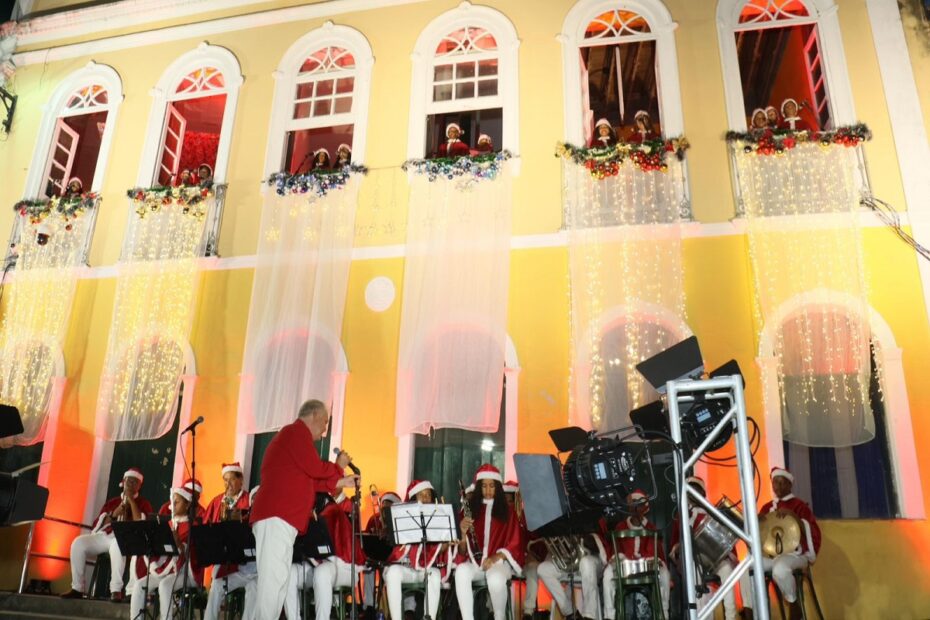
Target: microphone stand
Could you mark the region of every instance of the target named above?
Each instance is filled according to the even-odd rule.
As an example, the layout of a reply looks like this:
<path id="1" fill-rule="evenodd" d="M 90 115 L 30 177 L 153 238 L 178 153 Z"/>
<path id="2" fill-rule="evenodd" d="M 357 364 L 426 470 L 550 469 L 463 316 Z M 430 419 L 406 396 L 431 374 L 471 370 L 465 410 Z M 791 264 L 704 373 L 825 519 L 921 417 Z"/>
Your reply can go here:
<path id="1" fill-rule="evenodd" d="M 199 500 L 199 494 L 196 488 L 196 422 L 189 430 L 191 434 L 192 443 L 191 456 L 191 461 L 192 499 L 188 509 L 188 529 L 186 539 L 187 550 L 184 561 L 180 567 L 183 572 L 183 591 L 187 594 L 189 585 L 188 581 L 192 551 L 192 534 L 195 515 Z M 186 615 L 191 606 L 185 604 L 182 611 L 182 618 L 186 617 Z M 193 620 L 193 614 L 189 617 Z"/>
<path id="2" fill-rule="evenodd" d="M 351 585 L 352 591 L 351 616 L 351 620 L 358 620 L 357 588 L 356 547 L 361 538 L 360 527 L 360 483 L 358 477 L 355 480 L 355 494 L 353 498 L 352 519 L 351 554 Z M 357 467 L 353 467 L 353 471 L 359 477 L 360 471 Z"/>

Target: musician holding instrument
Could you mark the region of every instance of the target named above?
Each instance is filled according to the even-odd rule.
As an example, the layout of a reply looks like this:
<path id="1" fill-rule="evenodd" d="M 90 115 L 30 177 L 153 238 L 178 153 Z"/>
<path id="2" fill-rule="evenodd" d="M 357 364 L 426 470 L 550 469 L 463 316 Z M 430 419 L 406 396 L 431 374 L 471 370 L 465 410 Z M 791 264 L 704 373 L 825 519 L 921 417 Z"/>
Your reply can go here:
<path id="1" fill-rule="evenodd" d="M 355 577 L 357 581 L 366 561 L 366 557 L 359 538 L 353 535 L 352 522 L 340 504 L 332 503 L 324 507 L 318 517 L 326 526 L 333 544 L 333 555 L 325 559 L 313 561 L 314 567 L 312 574 L 316 620 L 329 620 L 332 611 L 333 591 L 336 587 L 354 587 L 358 584 L 352 584 L 352 545 L 355 544 Z"/>
<path id="2" fill-rule="evenodd" d="M 436 620 L 440 601 L 440 592 L 443 576 L 441 567 L 448 568 L 451 563 L 452 550 L 450 544 L 427 543 L 425 547 L 420 544 L 408 544 L 396 546 L 390 556 L 383 575 L 389 608 L 392 620 L 401 620 L 413 615 L 416 606 L 414 598 L 403 600 L 402 585 L 406 583 L 426 584 L 430 618 Z M 420 504 L 432 504 L 436 501 L 434 488 L 429 480 L 415 480 L 407 487 L 406 502 L 416 502 Z M 402 616 L 402 605 L 405 609 Z"/>
<path id="3" fill-rule="evenodd" d="M 646 516 L 651 508 L 644 492 L 637 490 L 627 496 L 627 506 L 630 516 L 613 527 L 615 531 L 630 530 L 642 530 L 642 536 L 622 538 L 617 541 L 618 550 L 621 560 L 650 560 L 657 556 L 658 562 L 657 570 L 661 597 L 664 610 L 664 617 L 668 618 L 670 589 L 670 574 L 664 562 L 664 555 L 661 544 L 656 550 L 653 534 L 656 529 Z M 609 545 L 607 550 L 608 560 L 603 575 L 604 619 L 613 620 L 616 614 L 615 603 L 616 584 L 615 577 L 621 578 L 616 574 L 613 545 Z"/>
<path id="4" fill-rule="evenodd" d="M 143 478 L 141 471 L 131 466 L 124 474 L 121 486 L 122 494 L 106 501 L 96 519 L 91 533 L 78 536 L 72 543 L 70 553 L 72 580 L 71 590 L 61 595 L 62 598 L 79 599 L 84 597 L 86 563 L 88 556 L 96 556 L 102 553 L 109 553 L 111 565 L 111 573 L 110 584 L 111 600 L 118 601 L 123 600 L 123 575 L 125 559 L 120 550 L 112 529 L 112 522 L 117 521 L 142 520 L 152 511 L 151 504 L 140 494 Z"/>
<path id="5" fill-rule="evenodd" d="M 250 512 L 250 521 L 255 535 L 258 577 L 257 594 L 257 615 L 260 620 L 277 620 L 284 603 L 292 562 L 294 542 L 298 534 L 306 531 L 312 512 L 317 490 L 333 493 L 336 488 L 355 487 L 357 476 L 344 476 L 344 469 L 352 460 L 347 452 L 340 453 L 335 463 L 321 461 L 314 442 L 323 436 L 329 424 L 329 411 L 320 400 L 308 400 L 301 406 L 296 421 L 279 430 L 266 450 L 261 469 L 261 486 L 254 499 Z"/>
<path id="6" fill-rule="evenodd" d="M 571 618 L 573 613 L 581 615 L 585 620 L 593 620 L 598 618 L 599 602 L 599 584 L 607 558 L 606 548 L 603 531 L 583 536 L 561 536 L 542 539 L 549 551 L 547 559 L 539 564 L 538 571 L 539 578 L 543 581 L 564 618 Z M 573 610 L 572 592 L 567 593 L 561 581 L 570 578 L 569 572 L 574 574 L 582 589 L 582 610 Z"/>
<path id="7" fill-rule="evenodd" d="M 798 601 L 794 570 L 805 569 L 815 562 L 821 543 L 821 532 L 809 504 L 791 494 L 794 478 L 786 468 L 773 467 L 770 475 L 774 499 L 763 506 L 759 513 L 761 530 L 763 534 L 763 550 L 768 557 L 763 557 L 763 566 L 766 572 L 771 571 L 772 578 L 788 604 L 790 620 L 795 620 L 804 617 Z M 743 618 L 753 619 L 752 589 L 747 571 L 741 578 L 740 585 L 744 600 Z M 794 524 L 797 533 L 792 537 L 789 527 L 781 526 L 770 528 L 765 526 L 768 520 Z M 766 537 L 766 532 L 774 533 Z"/>
<path id="8" fill-rule="evenodd" d="M 243 487 L 243 469 L 237 461 L 232 463 L 223 463 L 221 471 L 224 484 L 224 492 L 213 498 L 207 507 L 204 516 L 204 522 L 209 524 L 230 521 L 243 521 L 247 516 L 250 504 L 249 495 Z M 245 587 L 256 578 L 254 562 L 243 566 L 233 564 L 221 565 L 214 565 L 212 569 L 212 582 L 204 614 L 204 620 L 215 620 L 219 617 L 220 608 L 226 592 L 231 592 L 239 588 Z"/>
<path id="9" fill-rule="evenodd" d="M 389 491 L 383 494 L 379 494 L 376 486 L 372 484 L 369 488 L 369 494 L 372 504 L 373 513 L 366 525 L 364 533 L 384 539 L 385 531 L 382 515 L 384 510 L 394 504 L 403 501 L 395 492 Z M 363 606 L 368 618 L 373 618 L 374 607 L 377 603 L 375 594 L 376 578 L 375 573 L 380 564 L 378 563 L 363 570 Z M 374 562 L 373 558 L 369 557 L 370 563 Z"/>
<path id="10" fill-rule="evenodd" d="M 520 532 L 519 522 L 514 512 L 505 499 L 500 471 L 492 465 L 484 464 L 477 471 L 475 477 L 476 489 L 471 501 L 465 504 L 465 513 L 460 525 L 464 540 L 459 543 L 458 563 L 455 569 L 455 590 L 463 620 L 473 620 L 474 600 L 472 590 L 472 582 L 486 581 L 495 620 L 505 620 L 508 595 L 508 582 L 514 574 L 521 574 L 525 553 L 524 539 Z"/>

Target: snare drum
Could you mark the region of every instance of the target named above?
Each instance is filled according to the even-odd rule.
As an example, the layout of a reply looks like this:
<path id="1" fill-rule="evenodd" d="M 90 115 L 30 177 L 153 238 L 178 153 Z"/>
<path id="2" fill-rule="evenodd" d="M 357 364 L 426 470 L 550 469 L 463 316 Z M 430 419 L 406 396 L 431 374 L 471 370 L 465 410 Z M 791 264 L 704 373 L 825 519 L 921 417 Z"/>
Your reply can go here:
<path id="1" fill-rule="evenodd" d="M 626 559 L 620 560 L 620 570 L 621 578 L 628 578 L 645 573 L 654 572 L 658 569 L 658 565 L 655 558 Z"/>
<path id="2" fill-rule="evenodd" d="M 693 535 L 695 554 L 695 559 L 707 573 L 711 574 L 715 572 L 717 567 L 732 551 L 739 539 L 738 535 L 712 516 L 708 515 L 695 530 Z M 717 502 L 716 507 L 738 526 L 742 527 L 743 522 L 741 513 L 725 495 Z"/>

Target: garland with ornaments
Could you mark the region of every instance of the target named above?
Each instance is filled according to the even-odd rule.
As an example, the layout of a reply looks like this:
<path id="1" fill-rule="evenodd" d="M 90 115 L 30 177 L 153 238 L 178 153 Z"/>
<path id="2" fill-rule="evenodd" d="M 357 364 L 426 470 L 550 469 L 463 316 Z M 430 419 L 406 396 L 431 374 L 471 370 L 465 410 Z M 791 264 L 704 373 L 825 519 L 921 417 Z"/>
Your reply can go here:
<path id="1" fill-rule="evenodd" d="M 349 164 L 340 168 L 331 170 L 317 170 L 299 174 L 291 174 L 284 172 L 279 172 L 271 175 L 266 181 L 267 185 L 275 188 L 275 192 L 281 196 L 296 194 L 300 195 L 309 194 L 322 198 L 332 191 L 342 189 L 353 175 L 366 175 L 369 169 L 363 165 Z"/>
<path id="2" fill-rule="evenodd" d="M 600 180 L 618 174 L 620 167 L 630 162 L 644 172 L 658 171 L 667 172 L 667 157 L 671 152 L 680 162 L 684 157 L 684 153 L 691 146 L 684 136 L 671 139 L 660 138 L 641 142 L 620 142 L 607 148 L 593 148 L 579 147 L 564 142 L 557 145 L 555 156 L 585 167 L 593 177 Z"/>
<path id="3" fill-rule="evenodd" d="M 67 220 L 73 220 L 78 218 L 86 211 L 95 207 L 99 200 L 99 195 L 95 191 L 81 194 L 63 197 L 58 196 L 35 200 L 21 200 L 14 205 L 14 209 L 20 216 L 28 218 L 31 224 L 38 224 L 53 212 Z M 70 230 L 70 223 L 66 228 Z"/>
<path id="4" fill-rule="evenodd" d="M 846 147 L 854 147 L 872 138 L 872 133 L 865 124 L 859 123 L 854 125 L 839 127 L 835 129 L 819 131 L 799 130 L 768 130 L 743 132 L 729 131 L 725 137 L 726 141 L 747 153 L 755 153 L 759 155 L 779 155 L 802 144 L 817 144 L 824 148 L 828 148 L 834 145 L 838 145 Z"/>
<path id="5" fill-rule="evenodd" d="M 440 179 L 457 180 L 467 185 L 483 180 L 494 180 L 499 175 L 504 163 L 513 157 L 512 153 L 506 149 L 499 152 L 468 156 L 425 159 L 410 159 L 403 163 L 401 167 L 405 172 L 426 176 L 430 183 Z"/>
<path id="6" fill-rule="evenodd" d="M 174 205 L 180 208 L 181 212 L 201 220 L 206 216 L 206 199 L 214 195 L 213 186 L 202 186 L 197 185 L 172 187 L 166 186 L 156 186 L 149 188 L 134 188 L 127 190 L 127 194 L 137 215 L 141 218 L 145 218 L 149 214 L 157 212 L 166 207 Z"/>

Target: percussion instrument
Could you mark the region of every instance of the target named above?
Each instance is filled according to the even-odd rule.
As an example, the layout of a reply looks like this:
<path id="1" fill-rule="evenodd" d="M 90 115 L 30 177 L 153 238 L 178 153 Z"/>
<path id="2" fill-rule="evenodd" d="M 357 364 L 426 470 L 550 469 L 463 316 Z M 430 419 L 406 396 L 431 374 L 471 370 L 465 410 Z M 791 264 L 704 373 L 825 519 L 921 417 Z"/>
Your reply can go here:
<path id="1" fill-rule="evenodd" d="M 720 521 L 709 514 L 702 521 L 695 530 L 693 536 L 696 559 L 705 571 L 712 574 L 723 559 L 731 553 L 740 538 Z M 743 520 L 741 512 L 728 497 L 724 496 L 714 505 L 738 526 L 742 528 Z"/>
<path id="2" fill-rule="evenodd" d="M 627 578 L 644 573 L 653 572 L 658 571 L 658 563 L 656 558 L 650 557 L 645 558 L 633 559 L 620 559 L 620 572 L 621 578 Z"/>
<path id="3" fill-rule="evenodd" d="M 773 558 L 784 553 L 792 552 L 800 546 L 802 533 L 801 523 L 795 514 L 787 510 L 776 510 L 765 515 L 759 520 L 760 536 L 763 546 L 763 553 L 768 557 Z"/>

